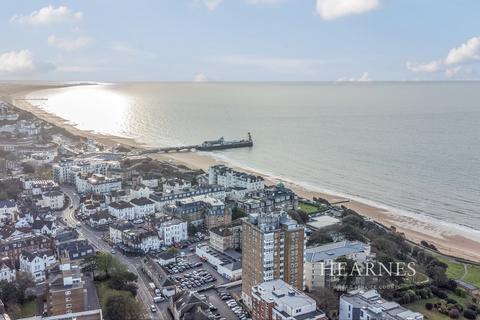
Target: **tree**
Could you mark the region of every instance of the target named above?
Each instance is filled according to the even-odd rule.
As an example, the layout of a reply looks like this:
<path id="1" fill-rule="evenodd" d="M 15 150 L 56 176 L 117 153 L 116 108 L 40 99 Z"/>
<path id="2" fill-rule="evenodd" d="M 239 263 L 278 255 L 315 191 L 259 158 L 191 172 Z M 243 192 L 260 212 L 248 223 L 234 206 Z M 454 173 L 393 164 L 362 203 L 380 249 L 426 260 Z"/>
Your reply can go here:
<path id="1" fill-rule="evenodd" d="M 428 310 L 432 310 L 433 308 L 433 304 L 429 302 L 428 301 L 425 305 L 426 309 Z"/>
<path id="2" fill-rule="evenodd" d="M 189 236 L 194 236 L 198 231 L 196 226 L 189 222 L 187 226 L 187 231 Z"/>
<path id="3" fill-rule="evenodd" d="M 330 229 L 328 228 L 323 228 L 320 230 L 314 231 L 312 235 L 310 237 L 308 241 L 308 245 L 324 244 L 327 243 L 333 242 L 333 238 L 330 234 L 332 233 Z"/>
<path id="4" fill-rule="evenodd" d="M 141 305 L 128 293 L 114 293 L 108 297 L 105 306 L 105 319 L 110 320 L 129 320 L 144 319 Z"/>
<path id="5" fill-rule="evenodd" d="M 12 306 L 19 302 L 23 297 L 23 293 L 21 292 L 20 291 L 14 282 L 9 282 L 2 280 L 4 281 L 0 281 L 0 298 L 1 300 L 7 307 Z"/>
<path id="6" fill-rule="evenodd" d="M 15 199 L 16 199 L 18 195 L 21 191 L 20 188 L 20 184 L 19 180 L 14 179 L 12 180 L 8 180 L 0 181 L 0 200 Z"/>
<path id="7" fill-rule="evenodd" d="M 249 216 L 243 211 L 243 210 L 237 207 L 234 207 L 232 210 L 232 221 L 234 221 L 241 218 Z"/>
<path id="8" fill-rule="evenodd" d="M 134 283 L 132 287 L 132 282 L 137 281 L 138 276 L 132 273 L 133 272 L 125 271 L 121 271 L 119 272 L 114 272 L 114 273 L 110 275 L 110 279 L 108 280 L 108 284 L 110 288 L 117 290 L 124 290 L 132 292 L 133 295 L 136 295 L 136 291 L 137 287 Z"/>
<path id="9" fill-rule="evenodd" d="M 310 295 L 316 302 L 318 307 L 322 310 L 329 313 L 330 316 L 334 316 L 331 314 L 337 311 L 339 307 L 339 300 L 337 295 L 334 290 L 326 287 L 322 287 L 311 291 Z"/>
<path id="10" fill-rule="evenodd" d="M 463 314 L 463 316 L 467 319 L 473 320 L 477 319 L 477 314 L 474 310 L 468 309 L 466 309 Z"/>
<path id="11" fill-rule="evenodd" d="M 350 286 L 355 283 L 358 273 L 354 266 L 355 265 L 355 261 L 351 259 L 349 259 L 345 257 L 340 257 L 335 260 L 337 264 L 342 264 L 343 268 L 344 266 L 344 271 L 342 271 L 338 278 L 339 278 L 339 284 L 344 286 L 348 288 Z"/>
<path id="12" fill-rule="evenodd" d="M 452 319 L 458 319 L 460 315 L 460 312 L 455 308 L 454 308 L 449 311 L 448 316 Z"/>
<path id="13" fill-rule="evenodd" d="M 22 166 L 24 173 L 30 174 L 34 174 L 35 172 L 35 168 L 30 164 L 26 163 L 22 163 Z"/>
<path id="14" fill-rule="evenodd" d="M 101 271 L 106 278 L 108 278 L 115 273 L 126 272 L 127 269 L 125 265 L 120 262 L 117 258 L 106 252 L 96 252 L 95 260 L 97 271 Z"/>
<path id="15" fill-rule="evenodd" d="M 178 254 L 178 249 L 176 247 L 172 246 L 169 248 L 168 248 L 167 252 L 168 252 L 175 256 Z"/>

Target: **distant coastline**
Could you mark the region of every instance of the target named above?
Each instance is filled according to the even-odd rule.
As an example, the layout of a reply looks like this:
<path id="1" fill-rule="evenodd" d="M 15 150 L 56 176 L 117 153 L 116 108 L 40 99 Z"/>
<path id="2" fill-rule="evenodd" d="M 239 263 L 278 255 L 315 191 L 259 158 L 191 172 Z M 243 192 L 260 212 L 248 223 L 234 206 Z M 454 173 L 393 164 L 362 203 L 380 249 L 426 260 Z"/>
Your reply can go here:
<path id="1" fill-rule="evenodd" d="M 404 212 L 400 213 L 364 199 L 323 192 L 314 186 L 302 185 L 247 168 L 233 164 L 236 167 L 243 170 L 252 171 L 265 177 L 270 184 L 282 181 L 301 196 L 306 198 L 321 197 L 333 202 L 349 199 L 351 201 L 345 205 L 363 215 L 381 223 L 386 226 L 394 226 L 399 232 L 403 232 L 408 239 L 418 243 L 423 240 L 433 244 L 443 253 L 454 256 L 480 262 L 480 233 L 475 230 L 460 226 L 453 231 L 450 224 L 434 225 L 435 221 L 417 214 Z M 32 113 L 39 118 L 64 129 L 77 136 L 94 139 L 103 144 L 110 147 L 121 145 L 131 148 L 143 148 L 147 146 L 133 139 L 96 133 L 79 129 L 66 120 L 45 111 L 24 100 L 14 100 L 24 98 L 33 92 L 46 89 L 51 89 L 77 85 L 78 84 L 66 84 L 64 85 L 46 85 L 24 86 L 20 90 L 16 89 L 9 93 L 2 92 L 4 96 L 10 96 L 12 104 L 19 108 Z M 194 168 L 206 169 L 211 165 L 217 163 L 225 163 L 232 165 L 228 160 L 219 158 L 209 154 L 196 152 L 187 154 L 151 155 L 152 158 L 163 160 L 172 160 Z M 82 83 L 79 85 L 88 85 Z"/>

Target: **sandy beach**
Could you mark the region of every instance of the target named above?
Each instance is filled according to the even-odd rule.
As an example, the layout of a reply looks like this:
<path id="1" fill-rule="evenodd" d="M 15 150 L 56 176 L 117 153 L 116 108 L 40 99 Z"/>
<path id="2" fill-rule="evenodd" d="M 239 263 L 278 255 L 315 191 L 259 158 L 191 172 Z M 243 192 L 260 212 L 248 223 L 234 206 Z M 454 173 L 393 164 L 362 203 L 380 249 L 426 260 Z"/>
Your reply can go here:
<path id="1" fill-rule="evenodd" d="M 319 197 L 326 199 L 331 202 L 336 202 L 344 200 L 350 200 L 345 206 L 388 227 L 393 226 L 400 232 L 404 233 L 407 239 L 417 243 L 424 240 L 435 245 L 442 253 L 480 263 L 480 233 L 471 230 L 453 230 L 449 225 L 437 223 L 419 216 L 411 215 L 402 215 L 398 213 L 357 201 L 306 189 L 291 182 L 281 181 L 293 190 L 302 197 L 306 198 Z M 52 87 L 40 86 L 27 86 L 23 85 L 19 88 L 14 86 L 0 88 L 0 98 L 9 101 L 17 107 L 33 114 L 41 119 L 66 130 L 72 134 L 86 138 L 93 139 L 109 147 L 122 145 L 132 148 L 141 148 L 145 146 L 132 139 L 100 134 L 79 129 L 63 119 L 46 112 L 23 99 L 31 92 Z M 209 166 L 222 162 L 207 154 L 195 152 L 191 153 L 149 155 L 153 158 L 160 160 L 173 160 L 192 168 L 196 168 L 206 170 Z M 280 181 L 264 176 L 268 184 L 274 184 Z M 239 168 L 247 172 L 244 168 Z"/>

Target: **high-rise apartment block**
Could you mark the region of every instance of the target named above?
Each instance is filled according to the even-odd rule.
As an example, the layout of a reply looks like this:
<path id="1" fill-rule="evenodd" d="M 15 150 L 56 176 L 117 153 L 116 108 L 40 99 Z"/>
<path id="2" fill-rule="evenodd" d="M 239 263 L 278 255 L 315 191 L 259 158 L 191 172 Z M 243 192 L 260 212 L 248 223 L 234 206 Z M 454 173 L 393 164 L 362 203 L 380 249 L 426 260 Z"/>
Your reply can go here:
<path id="1" fill-rule="evenodd" d="M 247 306 L 251 307 L 252 302 L 251 297 L 252 287 L 264 282 L 280 279 L 300 290 L 304 289 L 304 253 L 306 240 L 304 226 L 298 224 L 284 212 L 277 212 L 273 213 L 266 213 L 252 214 L 243 221 L 242 230 L 242 297 Z"/>

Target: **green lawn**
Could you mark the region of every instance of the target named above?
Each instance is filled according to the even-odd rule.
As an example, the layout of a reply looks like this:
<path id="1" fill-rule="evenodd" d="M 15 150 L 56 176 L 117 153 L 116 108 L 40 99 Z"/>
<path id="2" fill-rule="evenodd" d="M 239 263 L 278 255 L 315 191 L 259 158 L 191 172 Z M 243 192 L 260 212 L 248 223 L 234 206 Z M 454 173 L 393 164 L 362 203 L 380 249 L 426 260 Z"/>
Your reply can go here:
<path id="1" fill-rule="evenodd" d="M 430 298 L 432 299 L 425 300 L 421 300 L 414 303 L 408 304 L 403 306 L 413 311 L 419 312 L 425 316 L 425 319 L 432 320 L 450 320 L 450 318 L 446 315 L 442 314 L 439 312 L 435 310 L 428 310 L 424 307 L 427 302 L 431 302 L 433 304 L 435 303 L 440 299 L 436 298 Z"/>
<path id="2" fill-rule="evenodd" d="M 37 314 L 38 314 L 37 309 L 37 305 L 36 300 L 32 300 L 34 301 L 29 301 L 20 306 L 20 311 L 17 317 L 18 318 L 24 318 L 33 316 Z"/>
<path id="3" fill-rule="evenodd" d="M 321 207 L 306 203 L 302 202 L 299 202 L 298 209 L 306 212 L 309 214 L 311 214 L 323 211 L 325 210 Z"/>
<path id="4" fill-rule="evenodd" d="M 462 279 L 464 275 L 464 267 L 463 263 L 444 257 L 437 255 L 436 256 L 440 261 L 445 263 L 448 265 L 447 274 L 448 277 L 454 279 L 461 279 L 466 282 L 474 285 L 480 289 L 480 267 L 473 265 L 467 265 L 468 272 L 466 276 Z"/>
<path id="5" fill-rule="evenodd" d="M 471 265 L 469 265 L 468 268 L 468 273 L 464 279 L 463 278 L 464 281 L 472 284 L 479 288 L 480 288 L 480 267 Z"/>

